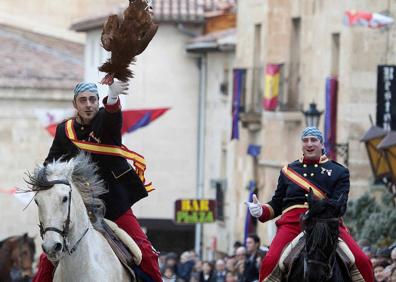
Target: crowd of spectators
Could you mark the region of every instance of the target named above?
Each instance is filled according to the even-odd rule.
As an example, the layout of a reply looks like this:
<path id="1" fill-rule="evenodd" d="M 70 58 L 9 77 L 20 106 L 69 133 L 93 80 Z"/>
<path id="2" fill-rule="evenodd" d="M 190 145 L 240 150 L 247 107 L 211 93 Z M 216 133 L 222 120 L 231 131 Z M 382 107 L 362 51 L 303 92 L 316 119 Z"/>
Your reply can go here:
<path id="1" fill-rule="evenodd" d="M 233 252 L 230 254 L 213 261 L 200 260 L 194 251 L 185 251 L 179 256 L 175 253 L 161 254 L 159 260 L 163 281 L 168 282 L 253 282 L 258 281 L 260 263 L 269 248 L 261 246 L 260 239 L 256 234 L 249 235 L 244 246 L 239 242 L 235 242 Z M 396 282 L 396 243 L 387 248 L 377 249 L 369 246 L 365 241 L 358 242 L 364 251 L 369 257 L 373 265 L 375 280 L 377 282 Z"/>
<path id="2" fill-rule="evenodd" d="M 396 282 L 396 243 L 391 246 L 387 248 L 381 248 L 377 249 L 370 246 L 364 242 L 359 242 L 363 250 L 370 259 L 372 263 L 374 272 L 375 282 Z"/>
<path id="3" fill-rule="evenodd" d="M 194 251 L 185 251 L 179 256 L 175 253 L 161 254 L 159 260 L 163 281 L 168 282 L 251 282 L 258 281 L 259 271 L 259 267 L 262 259 L 268 249 L 260 247 L 260 238 L 253 234 L 248 236 L 245 246 L 238 242 L 234 243 L 234 249 L 232 253 L 214 261 L 200 260 Z"/>

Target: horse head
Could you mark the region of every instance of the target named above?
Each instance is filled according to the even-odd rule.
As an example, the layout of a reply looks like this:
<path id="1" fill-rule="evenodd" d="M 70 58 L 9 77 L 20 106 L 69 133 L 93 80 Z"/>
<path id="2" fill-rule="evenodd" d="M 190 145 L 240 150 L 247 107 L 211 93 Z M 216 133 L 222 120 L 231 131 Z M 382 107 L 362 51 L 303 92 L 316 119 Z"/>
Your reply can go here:
<path id="1" fill-rule="evenodd" d="M 48 259 L 54 262 L 59 261 L 66 252 L 72 253 L 77 246 L 74 242 L 79 242 L 89 229 L 90 225 L 90 221 L 86 209 L 89 208 L 95 211 L 96 218 L 101 218 L 104 214 L 104 202 L 97 197 L 106 192 L 102 181 L 96 173 L 98 169 L 87 154 L 81 153 L 78 156 L 68 161 L 59 160 L 37 168 L 33 174 L 29 174 L 29 180 L 26 182 L 31 185 L 31 190 L 36 192 L 34 199 L 38 207 L 40 232 L 43 241 L 42 246 L 43 250 L 47 255 Z M 85 228 L 85 233 L 77 234 L 80 232 L 81 228 Z"/>
<path id="2" fill-rule="evenodd" d="M 32 267 L 34 260 L 35 249 L 34 238 L 29 237 L 26 232 L 23 236 L 14 236 L 7 239 L 3 241 L 2 245 L 6 246 L 3 250 L 8 250 L 7 258 L 10 263 L 6 272 L 9 274 L 11 281 L 30 281 L 33 275 L 33 271 Z"/>
<path id="3" fill-rule="evenodd" d="M 314 194 L 311 190 L 307 197 L 308 206 L 308 210 L 302 218 L 302 224 L 306 239 L 304 255 L 304 281 L 327 281 L 332 277 L 338 240 L 339 232 L 339 218 L 345 211 L 345 196 L 343 195 L 337 200 L 324 199 L 320 200 L 315 198 Z"/>

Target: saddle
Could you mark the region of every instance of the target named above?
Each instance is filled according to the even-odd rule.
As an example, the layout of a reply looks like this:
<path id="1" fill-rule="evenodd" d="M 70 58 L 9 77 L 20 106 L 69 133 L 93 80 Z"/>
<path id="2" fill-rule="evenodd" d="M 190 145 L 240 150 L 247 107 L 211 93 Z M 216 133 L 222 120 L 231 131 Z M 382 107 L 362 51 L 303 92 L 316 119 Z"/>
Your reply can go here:
<path id="1" fill-rule="evenodd" d="M 142 258 L 142 253 L 140 249 L 133 239 L 123 230 L 117 226 L 117 224 L 109 220 L 105 219 L 102 221 L 103 230 L 98 230 L 106 239 L 114 252 L 120 261 L 123 265 L 128 271 L 132 278 L 135 279 L 135 274 L 133 270 L 136 266 L 140 265 Z"/>
<path id="2" fill-rule="evenodd" d="M 266 282 L 281 282 L 283 277 L 287 276 L 292 267 L 293 264 L 304 249 L 305 241 L 304 233 L 302 231 L 296 238 L 287 245 L 283 251 L 279 261 L 277 265 L 270 275 L 262 281 Z M 353 282 L 364 282 L 364 280 L 356 266 L 355 262 L 355 258 L 353 254 L 344 241 L 340 237 L 338 245 L 336 252 L 343 262 L 348 268 Z"/>

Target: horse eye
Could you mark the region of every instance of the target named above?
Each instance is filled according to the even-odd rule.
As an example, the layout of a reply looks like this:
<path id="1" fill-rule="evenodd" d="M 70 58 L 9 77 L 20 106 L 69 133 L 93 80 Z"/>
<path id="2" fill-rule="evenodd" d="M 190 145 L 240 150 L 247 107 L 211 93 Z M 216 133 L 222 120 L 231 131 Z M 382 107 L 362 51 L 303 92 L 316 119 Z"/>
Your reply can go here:
<path id="1" fill-rule="evenodd" d="M 37 206 L 38 204 L 38 203 L 37 199 L 34 199 L 34 201 L 36 204 Z"/>
<path id="2" fill-rule="evenodd" d="M 63 203 L 67 202 L 68 198 L 67 196 L 64 196 L 62 201 Z"/>

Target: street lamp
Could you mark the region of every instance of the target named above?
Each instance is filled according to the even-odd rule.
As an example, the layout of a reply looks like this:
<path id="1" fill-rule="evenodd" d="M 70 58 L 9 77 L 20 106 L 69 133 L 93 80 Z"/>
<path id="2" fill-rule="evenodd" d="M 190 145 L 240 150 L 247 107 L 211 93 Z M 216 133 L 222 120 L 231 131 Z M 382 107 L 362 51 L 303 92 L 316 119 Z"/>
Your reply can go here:
<path id="1" fill-rule="evenodd" d="M 313 102 L 309 104 L 309 107 L 307 111 L 302 111 L 305 117 L 306 125 L 308 127 L 314 127 L 318 128 L 320 119 L 321 114 L 322 116 L 323 111 L 318 111 L 316 103 Z"/>
<path id="2" fill-rule="evenodd" d="M 394 131 L 390 131 L 385 137 L 377 147 L 381 150 L 383 151 L 388 167 L 392 181 L 392 182 L 396 183 L 396 132 Z"/>
<path id="3" fill-rule="evenodd" d="M 383 180 L 383 178 L 389 175 L 389 167 L 385 157 L 384 151 L 381 150 L 378 146 L 387 134 L 388 132 L 382 128 L 376 126 L 372 126 L 363 136 L 360 141 L 365 143 L 366 148 L 371 166 L 375 179 L 376 180 Z"/>
<path id="4" fill-rule="evenodd" d="M 389 171 L 389 176 L 384 182 L 388 189 L 391 194 L 393 195 L 395 207 L 396 205 L 396 132 L 394 131 L 390 131 L 381 142 L 377 147 L 379 149 L 383 151 L 385 158 Z"/>

